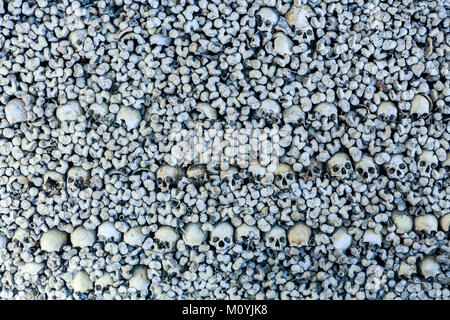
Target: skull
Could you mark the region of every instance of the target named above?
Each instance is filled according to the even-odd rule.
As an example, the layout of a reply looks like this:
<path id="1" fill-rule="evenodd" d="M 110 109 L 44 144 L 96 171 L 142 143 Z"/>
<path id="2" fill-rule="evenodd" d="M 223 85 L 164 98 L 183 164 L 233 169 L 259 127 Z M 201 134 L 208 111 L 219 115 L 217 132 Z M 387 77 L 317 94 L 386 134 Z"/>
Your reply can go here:
<path id="1" fill-rule="evenodd" d="M 294 247 L 298 247 L 307 246 L 309 242 L 311 235 L 312 232 L 310 227 L 305 224 L 301 223 L 299 223 L 290 228 L 287 235 L 290 246 Z"/>
<path id="2" fill-rule="evenodd" d="M 140 266 L 136 266 L 133 270 L 131 279 L 129 281 L 129 286 L 134 288 L 139 291 L 144 292 L 146 292 L 150 283 L 150 281 L 148 278 L 147 273 L 147 269 L 145 266 L 139 265 Z"/>
<path id="3" fill-rule="evenodd" d="M 420 95 L 420 94 L 415 96 L 411 103 L 410 113 L 413 120 L 415 120 L 419 118 L 423 118 L 430 114 L 431 110 L 432 103 L 430 98 L 428 96 Z"/>
<path id="4" fill-rule="evenodd" d="M 207 171 L 205 166 L 201 164 L 193 164 L 188 167 L 187 172 L 187 177 L 197 183 L 203 183 L 207 180 L 208 176 L 207 175 Z"/>
<path id="5" fill-rule="evenodd" d="M 338 114 L 336 106 L 330 103 L 324 102 L 316 106 L 314 111 L 314 115 L 315 119 L 325 124 L 332 123 L 337 124 Z"/>
<path id="6" fill-rule="evenodd" d="M 277 225 L 274 225 L 269 232 L 265 234 L 265 243 L 267 247 L 276 250 L 281 250 L 285 247 L 287 242 L 285 229 Z"/>
<path id="7" fill-rule="evenodd" d="M 89 171 L 84 170 L 82 167 L 73 167 L 68 170 L 67 175 L 67 187 L 71 190 L 73 191 L 77 189 L 84 189 L 89 183 L 90 175 Z"/>
<path id="8" fill-rule="evenodd" d="M 43 234 L 41 237 L 40 242 L 40 246 L 43 251 L 51 252 L 55 252 L 58 251 L 66 244 L 67 240 L 67 234 L 57 229 L 51 229 Z"/>
<path id="9" fill-rule="evenodd" d="M 259 20 L 260 18 L 260 23 L 258 27 L 259 30 L 264 32 L 266 31 L 270 31 L 278 22 L 279 17 L 277 13 L 272 8 L 264 7 L 257 12 L 256 17 L 258 17 Z"/>
<path id="10" fill-rule="evenodd" d="M 309 44 L 314 38 L 314 34 L 313 29 L 309 22 L 309 18 L 311 18 L 314 14 L 313 10 L 309 6 L 305 5 L 299 6 L 292 6 L 290 10 L 286 13 L 286 21 L 291 27 L 295 29 L 295 33 L 296 35 L 295 39 L 301 42 L 305 42 Z"/>
<path id="11" fill-rule="evenodd" d="M 237 168 L 235 167 L 230 167 L 226 170 L 221 170 L 220 175 L 221 181 L 226 182 L 227 182 L 231 189 L 233 190 L 240 187 L 242 181 Z"/>
<path id="12" fill-rule="evenodd" d="M 215 225 L 211 233 L 210 244 L 214 246 L 220 252 L 224 252 L 228 250 L 233 244 L 233 240 L 234 228 L 230 223 L 226 222 L 220 222 Z"/>
<path id="13" fill-rule="evenodd" d="M 274 35 L 274 44 L 273 46 L 274 52 L 280 55 L 291 55 L 292 53 L 293 41 L 286 35 L 283 33 L 279 32 Z"/>
<path id="14" fill-rule="evenodd" d="M 275 183 L 280 189 L 284 190 L 289 189 L 290 185 L 294 183 L 295 181 L 295 176 L 291 166 L 287 164 L 283 163 L 280 163 L 275 173 Z"/>
<path id="15" fill-rule="evenodd" d="M 78 101 L 74 100 L 70 100 L 65 104 L 58 107 L 56 111 L 56 116 L 58 120 L 62 122 L 65 121 L 72 121 L 77 120 L 77 119 L 81 114 L 82 116 L 82 110 Z"/>
<path id="16" fill-rule="evenodd" d="M 106 103 L 100 103 L 102 104 L 94 103 L 89 108 L 87 112 L 87 116 L 95 122 L 102 121 L 107 117 L 105 117 L 108 113 L 108 107 Z"/>
<path id="17" fill-rule="evenodd" d="M 112 241 L 114 242 L 119 241 L 121 237 L 121 233 L 117 230 L 112 222 L 106 221 L 99 226 L 97 230 L 97 235 L 100 241 L 110 242 Z"/>
<path id="18" fill-rule="evenodd" d="M 119 124 L 123 122 L 127 129 L 130 130 L 137 128 L 138 128 L 142 117 L 140 111 L 131 107 L 126 106 L 122 106 L 117 114 L 116 120 Z"/>
<path id="19" fill-rule="evenodd" d="M 84 42 L 87 36 L 87 31 L 83 29 L 79 29 L 81 30 L 75 30 L 70 33 L 68 38 L 71 44 L 75 49 L 76 52 L 81 50 L 83 47 Z"/>
<path id="20" fill-rule="evenodd" d="M 155 233 L 154 237 L 155 243 L 157 248 L 156 249 L 160 251 L 171 251 L 175 248 L 176 244 L 180 237 L 173 227 L 165 226 L 161 226 Z"/>
<path id="21" fill-rule="evenodd" d="M 350 177 L 350 176 L 353 172 L 353 167 L 351 162 L 350 157 L 347 153 L 341 152 L 336 154 L 327 162 L 327 167 L 329 171 L 332 176 L 337 178 L 338 179 L 345 179 Z"/>
<path id="22" fill-rule="evenodd" d="M 258 160 L 252 160 L 248 168 L 248 172 L 250 173 L 252 180 L 252 181 L 258 185 L 260 184 L 266 186 L 272 184 L 274 177 L 272 173 L 268 172 L 268 170 L 260 164 Z"/>
<path id="23" fill-rule="evenodd" d="M 11 193 L 15 196 L 19 196 L 24 193 L 29 189 L 29 185 L 30 183 L 28 179 L 24 175 L 21 175 L 17 176 L 12 176 L 9 180 L 6 186 L 7 191 Z"/>
<path id="24" fill-rule="evenodd" d="M 159 188 L 162 192 L 168 192 L 170 187 L 175 185 L 177 182 L 179 178 L 181 178 L 182 174 L 181 170 L 178 168 L 167 165 L 163 165 L 157 170 L 156 174 L 157 180 L 157 184 Z"/>
<path id="25" fill-rule="evenodd" d="M 300 175 L 303 179 L 307 180 L 311 180 L 313 181 L 317 178 L 321 177 L 322 169 L 322 164 L 319 162 L 315 160 L 311 162 L 309 166 L 305 167 L 302 168 Z"/>
<path id="26" fill-rule="evenodd" d="M 364 182 L 366 182 L 370 183 L 373 179 L 377 177 L 378 175 L 377 167 L 372 157 L 367 154 L 364 154 L 361 159 L 360 161 L 355 164 L 355 169 Z"/>
<path id="27" fill-rule="evenodd" d="M 247 224 L 243 223 L 243 224 L 236 228 L 235 239 L 236 242 L 240 244 L 245 244 L 250 245 L 254 241 L 259 241 L 261 238 L 260 234 L 260 230 L 255 226 L 251 226 Z"/>
<path id="28" fill-rule="evenodd" d="M 22 122 L 27 120 L 27 113 L 25 109 L 25 105 L 23 101 L 19 99 L 13 99 L 7 103 L 4 110 L 7 121 L 12 125 L 16 123 Z"/>
<path id="29" fill-rule="evenodd" d="M 438 163 L 438 159 L 436 155 L 431 151 L 423 151 L 421 155 L 419 156 L 418 169 L 422 177 L 430 177 L 432 170 L 433 170 L 437 167 Z"/>
<path id="30" fill-rule="evenodd" d="M 206 239 L 206 232 L 202 230 L 201 225 L 200 223 L 189 223 L 184 229 L 183 239 L 186 244 L 193 247 L 194 246 L 198 246 L 202 244 Z"/>
<path id="31" fill-rule="evenodd" d="M 57 172 L 53 171 L 48 171 L 44 174 L 43 181 L 43 189 L 47 194 L 52 195 L 58 194 L 60 191 L 64 186 L 64 179 L 63 175 Z"/>
<path id="32" fill-rule="evenodd" d="M 256 115 L 257 117 L 262 118 L 271 123 L 272 122 L 276 122 L 280 120 L 281 108 L 278 102 L 274 100 L 268 99 L 262 101 L 259 109 L 257 110 Z"/>
<path id="33" fill-rule="evenodd" d="M 400 180 L 404 178 L 408 171 L 408 167 L 402 159 L 403 155 L 399 154 L 395 154 L 397 155 L 392 156 L 389 162 L 385 163 L 384 166 L 385 169 L 389 178 L 392 179 L 396 179 Z"/>
<path id="34" fill-rule="evenodd" d="M 283 110 L 283 119 L 284 123 L 292 123 L 297 124 L 305 119 L 305 114 L 303 110 L 297 105 L 295 105 Z"/>
<path id="35" fill-rule="evenodd" d="M 388 122 L 394 122 L 397 118 L 397 113 L 398 113 L 397 109 L 393 103 L 391 102 L 382 102 L 378 108 L 377 113 L 378 117 L 383 121 Z"/>

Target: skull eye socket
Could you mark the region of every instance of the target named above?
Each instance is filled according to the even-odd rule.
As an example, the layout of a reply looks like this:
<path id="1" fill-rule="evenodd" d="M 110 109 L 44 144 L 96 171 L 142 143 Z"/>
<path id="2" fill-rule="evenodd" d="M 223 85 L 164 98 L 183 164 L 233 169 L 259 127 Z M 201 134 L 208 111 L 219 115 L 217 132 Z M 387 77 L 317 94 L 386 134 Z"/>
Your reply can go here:
<path id="1" fill-rule="evenodd" d="M 280 181 L 282 180 L 282 176 L 280 175 L 276 175 L 275 177 L 275 181 L 279 182 Z"/>
<path id="2" fill-rule="evenodd" d="M 293 174 L 291 173 L 289 173 L 285 176 L 290 180 L 294 179 L 293 178 Z"/>
<path id="3" fill-rule="evenodd" d="M 437 164 L 433 163 L 430 165 L 432 169 L 435 169 L 437 166 Z"/>
<path id="4" fill-rule="evenodd" d="M 218 242 L 219 240 L 220 239 L 216 236 L 215 235 L 212 239 L 213 242 Z"/>
<path id="5" fill-rule="evenodd" d="M 301 170 L 302 173 L 304 173 L 308 172 L 308 168 L 307 167 L 303 167 Z"/>
<path id="6" fill-rule="evenodd" d="M 303 35 L 303 30 L 299 29 L 298 28 L 295 32 L 296 35 L 301 36 Z"/>
<path id="7" fill-rule="evenodd" d="M 265 26 L 269 27 L 270 25 L 271 27 L 271 22 L 269 20 L 265 20 L 264 22 Z"/>
<path id="8" fill-rule="evenodd" d="M 312 36 L 313 33 L 312 30 L 308 29 L 306 32 L 306 33 L 308 36 Z"/>
<path id="9" fill-rule="evenodd" d="M 395 173 L 395 169 L 394 168 L 390 168 L 388 171 L 390 175 L 391 173 L 391 175 Z"/>
<path id="10" fill-rule="evenodd" d="M 317 167 L 312 167 L 312 171 L 317 174 L 320 172 L 319 168 Z"/>
<path id="11" fill-rule="evenodd" d="M 375 172 L 375 168 L 373 167 L 369 167 L 368 171 L 369 171 L 370 174 L 374 174 Z"/>
<path id="12" fill-rule="evenodd" d="M 268 239 L 269 244 L 270 243 L 274 242 L 275 238 L 274 240 L 274 237 L 270 236 Z"/>
<path id="13" fill-rule="evenodd" d="M 346 162 L 344 166 L 345 168 L 349 170 L 350 168 L 351 170 L 351 164 L 347 162 Z"/>
<path id="14" fill-rule="evenodd" d="M 358 168 L 357 170 L 358 174 L 362 175 L 363 173 L 363 169 L 362 168 Z"/>
<path id="15" fill-rule="evenodd" d="M 234 178 L 232 179 L 238 180 L 240 178 L 238 174 L 236 173 L 235 174 L 234 173 L 232 177 Z"/>
<path id="16" fill-rule="evenodd" d="M 404 170 L 406 167 L 407 166 L 403 163 L 400 163 L 399 166 L 400 169 Z"/>
<path id="17" fill-rule="evenodd" d="M 174 178 L 169 177 L 167 179 L 167 183 L 171 184 L 171 182 L 172 184 L 174 180 L 172 179 Z"/>
<path id="18" fill-rule="evenodd" d="M 281 244 L 285 244 L 286 242 L 286 238 L 285 237 L 281 237 L 279 240 Z"/>
<path id="19" fill-rule="evenodd" d="M 396 119 L 395 115 L 391 114 L 389 117 L 390 122 L 391 121 L 394 121 Z"/>
<path id="20" fill-rule="evenodd" d="M 158 184 L 162 184 L 163 180 L 161 178 L 157 178 L 157 182 Z"/>
<path id="21" fill-rule="evenodd" d="M 228 237 L 226 237 L 223 239 L 225 243 L 230 244 L 231 243 L 231 239 Z"/>
<path id="22" fill-rule="evenodd" d="M 332 168 L 333 173 L 334 172 L 337 172 L 339 169 L 340 168 L 336 165 L 335 164 Z"/>

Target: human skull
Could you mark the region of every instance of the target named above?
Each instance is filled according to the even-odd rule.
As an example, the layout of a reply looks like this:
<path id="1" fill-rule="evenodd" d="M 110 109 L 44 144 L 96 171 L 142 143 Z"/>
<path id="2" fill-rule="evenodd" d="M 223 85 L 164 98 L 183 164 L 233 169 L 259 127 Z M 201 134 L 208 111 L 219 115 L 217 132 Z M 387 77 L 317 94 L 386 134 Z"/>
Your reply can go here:
<path id="1" fill-rule="evenodd" d="M 23 101 L 19 99 L 13 99 L 7 103 L 4 110 L 5 116 L 10 125 L 12 125 L 16 123 L 22 122 L 27 120 L 27 113 L 25 109 L 25 105 Z"/>
<path id="2" fill-rule="evenodd" d="M 432 170 L 434 170 L 438 165 L 438 159 L 434 152 L 425 150 L 422 153 L 419 157 L 419 161 L 417 166 L 421 176 L 424 177 L 430 177 L 431 175 Z"/>
<path id="3" fill-rule="evenodd" d="M 326 124 L 331 123 L 337 124 L 338 118 L 338 112 L 336 106 L 330 103 L 324 102 L 316 106 L 314 110 L 314 119 Z"/>
<path id="4" fill-rule="evenodd" d="M 64 187 L 64 179 L 63 175 L 57 172 L 53 171 L 48 171 L 44 174 L 43 179 L 43 190 L 50 195 L 54 195 L 59 193 L 61 189 L 65 188 Z"/>
<path id="5" fill-rule="evenodd" d="M 176 248 L 175 247 L 177 242 L 180 238 L 179 234 L 176 231 L 173 227 L 166 226 L 162 226 L 155 232 L 154 241 L 155 241 L 156 249 L 160 251 L 171 251 Z"/>
<path id="6" fill-rule="evenodd" d="M 404 178 L 408 171 L 408 167 L 404 161 L 402 160 L 403 156 L 403 155 L 399 154 L 395 154 L 397 155 L 392 156 L 389 162 L 385 163 L 384 167 L 387 173 L 387 176 L 391 179 L 396 179 L 400 180 Z"/>
<path id="7" fill-rule="evenodd" d="M 228 250 L 233 244 L 233 240 L 234 230 L 233 226 L 228 222 L 221 222 L 216 224 L 211 232 L 210 239 L 210 244 L 217 248 L 217 252 L 224 252 Z"/>
<path id="8" fill-rule="evenodd" d="M 167 165 L 163 165 L 157 170 L 156 175 L 156 181 L 159 188 L 162 192 L 168 192 L 171 186 L 174 186 L 182 175 L 182 173 L 180 169 L 172 166 Z"/>
<path id="9" fill-rule="evenodd" d="M 207 171 L 205 166 L 201 164 L 193 164 L 188 167 L 187 172 L 187 177 L 197 183 L 205 183 L 208 178 Z"/>
<path id="10" fill-rule="evenodd" d="M 327 166 L 328 170 L 332 176 L 338 179 L 345 179 L 350 177 L 350 176 L 353 172 L 353 168 L 352 163 L 350 157 L 347 153 L 341 152 L 339 152 L 334 155 L 329 161 L 328 159 Z"/>
<path id="11" fill-rule="evenodd" d="M 411 104 L 410 113 L 413 120 L 415 120 L 419 118 L 423 118 L 430 114 L 432 105 L 431 99 L 427 96 L 417 94 L 411 102 Z"/>
<path id="12" fill-rule="evenodd" d="M 57 229 L 52 229 L 42 234 L 40 241 L 40 246 L 43 251 L 51 252 L 55 252 L 58 251 L 66 244 L 67 240 L 67 234 Z"/>
<path id="13" fill-rule="evenodd" d="M 78 101 L 74 100 L 69 100 L 66 104 L 58 106 L 56 110 L 56 116 L 58 120 L 62 122 L 67 121 L 72 121 L 77 120 L 77 119 L 81 114 L 82 116 L 82 110 Z"/>
<path id="14" fill-rule="evenodd" d="M 184 229 L 183 238 L 184 242 L 188 245 L 193 247 L 194 246 L 198 246 L 202 244 L 206 239 L 206 232 L 202 230 L 201 225 L 200 223 L 189 223 Z"/>
<path id="15" fill-rule="evenodd" d="M 76 53 L 77 52 L 83 49 L 84 42 L 87 36 L 87 31 L 84 29 L 78 29 L 80 30 L 75 30 L 70 33 L 68 38 L 71 44 L 75 49 Z"/>
<path id="16" fill-rule="evenodd" d="M 131 278 L 129 281 L 129 286 L 136 289 L 137 290 L 142 292 L 146 292 L 150 283 L 150 280 L 148 279 L 147 272 L 147 267 L 140 265 L 135 267 L 134 267 Z"/>
<path id="17" fill-rule="evenodd" d="M 368 182 L 369 183 L 378 176 L 377 166 L 376 165 L 373 159 L 370 155 L 366 154 L 364 154 L 361 158 L 361 160 L 355 164 L 355 169 L 358 174 L 362 179 L 364 182 Z"/>
<path id="18" fill-rule="evenodd" d="M 94 103 L 89 108 L 87 112 L 87 116 L 95 122 L 102 122 L 105 118 L 105 117 L 108 113 L 108 107 L 106 103 L 100 103 L 102 104 Z"/>
<path id="19" fill-rule="evenodd" d="M 249 165 L 248 169 L 247 169 L 250 174 L 252 180 L 255 184 L 260 185 L 260 184 L 266 186 L 272 184 L 274 177 L 272 173 L 268 171 L 265 167 L 261 166 L 260 162 L 257 160 L 252 160 Z"/>
<path id="20" fill-rule="evenodd" d="M 295 39 L 300 42 L 304 42 L 309 44 L 315 37 L 314 36 L 313 28 L 310 24 L 309 20 L 314 14 L 313 10 L 309 6 L 305 5 L 295 6 L 295 5 L 287 12 L 286 16 L 286 21 L 295 31 L 296 36 Z"/>
<path id="21" fill-rule="evenodd" d="M 295 177 L 294 172 L 291 166 L 287 164 L 283 163 L 279 163 L 278 168 L 275 173 L 275 183 L 280 189 L 284 190 L 289 189 L 290 185 L 294 183 L 295 181 Z"/>
<path id="22" fill-rule="evenodd" d="M 73 191 L 77 189 L 82 189 L 86 188 L 89 183 L 90 175 L 89 171 L 85 170 L 81 167 L 73 167 L 68 170 L 67 175 L 67 188 Z"/>
<path id="23" fill-rule="evenodd" d="M 245 223 L 243 223 L 243 224 L 236 228 L 235 239 L 236 243 L 240 244 L 249 245 L 254 241 L 258 241 L 261 239 L 260 230 L 255 226 L 251 226 Z"/>
<path id="24" fill-rule="evenodd" d="M 117 230 L 113 223 L 108 221 L 105 221 L 98 227 L 97 232 L 98 239 L 101 241 L 109 242 L 113 241 L 114 242 L 119 241 L 121 237 L 121 233 Z"/>
<path id="25" fill-rule="evenodd" d="M 222 182 L 227 182 L 231 189 L 233 190 L 240 187 L 240 186 L 242 182 L 237 168 L 235 167 L 230 167 L 226 170 L 221 170 L 220 173 L 220 177 Z"/>
<path id="26" fill-rule="evenodd" d="M 260 108 L 256 111 L 256 116 L 265 120 L 270 123 L 279 121 L 281 117 L 280 115 L 281 113 L 281 108 L 278 102 L 274 100 L 270 99 L 266 99 L 261 102 Z"/>
<path id="27" fill-rule="evenodd" d="M 119 110 L 116 117 L 116 121 L 120 124 L 121 124 L 125 125 L 128 130 L 131 130 L 139 127 L 142 118 L 141 114 L 139 110 L 131 107 L 126 106 L 122 106 Z"/>
<path id="28" fill-rule="evenodd" d="M 285 247 L 287 242 L 286 235 L 286 231 L 280 226 L 276 225 L 272 227 L 270 231 L 265 234 L 265 243 L 267 247 L 276 250 L 281 250 Z"/>
<path id="29" fill-rule="evenodd" d="M 6 186 L 7 191 L 15 196 L 19 196 L 27 191 L 29 188 L 30 183 L 28 179 L 24 175 L 21 175 L 17 176 L 11 176 Z"/>
<path id="30" fill-rule="evenodd" d="M 274 52 L 280 55 L 291 55 L 292 53 L 293 42 L 288 36 L 281 32 L 279 32 L 274 35 L 274 42 L 273 46 Z"/>
<path id="31" fill-rule="evenodd" d="M 289 229 L 288 234 L 287 232 L 288 239 L 290 246 L 294 247 L 298 247 L 307 246 L 309 242 L 312 232 L 310 227 L 305 224 L 301 223 L 298 223 Z"/>
<path id="32" fill-rule="evenodd" d="M 388 122 L 394 122 L 397 118 L 397 113 L 398 113 L 397 109 L 393 103 L 391 102 L 382 102 L 379 106 L 377 112 L 378 118 L 383 121 Z"/>
<path id="33" fill-rule="evenodd" d="M 317 178 L 321 177 L 322 170 L 322 164 L 315 160 L 311 162 L 309 166 L 304 166 L 301 171 L 300 176 L 301 177 L 306 180 L 310 180 L 314 181 Z"/>
<path id="34" fill-rule="evenodd" d="M 279 17 L 276 11 L 271 8 L 266 7 L 262 7 L 256 14 L 256 17 L 261 21 L 258 25 L 258 29 L 261 31 L 266 32 L 264 31 L 269 31 L 278 23 Z"/>
<path id="35" fill-rule="evenodd" d="M 78 271 L 73 277 L 71 283 L 72 287 L 75 292 L 86 292 L 93 289 L 93 283 L 89 276 L 89 274 L 85 271 Z"/>
<path id="36" fill-rule="evenodd" d="M 303 110 L 297 105 L 295 105 L 283 110 L 283 116 L 282 118 L 285 124 L 290 123 L 297 124 L 305 119 L 305 114 Z"/>

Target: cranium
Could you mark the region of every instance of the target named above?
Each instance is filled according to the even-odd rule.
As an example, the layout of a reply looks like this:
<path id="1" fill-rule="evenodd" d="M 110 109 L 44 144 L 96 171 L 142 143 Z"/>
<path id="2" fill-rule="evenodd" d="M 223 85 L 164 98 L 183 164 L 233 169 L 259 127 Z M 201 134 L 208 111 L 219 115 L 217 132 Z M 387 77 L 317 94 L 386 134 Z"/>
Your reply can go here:
<path id="1" fill-rule="evenodd" d="M 226 170 L 221 170 L 220 173 L 220 177 L 222 182 L 227 182 L 231 189 L 233 190 L 240 187 L 242 180 L 236 167 L 230 167 Z"/>
<path id="2" fill-rule="evenodd" d="M 154 239 L 158 250 L 163 251 L 171 251 L 176 248 L 175 247 L 177 242 L 180 238 L 179 234 L 176 231 L 173 227 L 165 226 L 161 226 L 155 233 Z"/>
<path id="3" fill-rule="evenodd" d="M 56 116 L 58 120 L 62 122 L 65 121 L 72 121 L 77 120 L 78 117 L 82 114 L 82 110 L 78 101 L 74 100 L 69 100 L 66 104 L 62 105 L 59 106 L 56 111 Z"/>
<path id="4" fill-rule="evenodd" d="M 271 230 L 265 234 L 265 243 L 267 247 L 276 250 L 281 250 L 285 247 L 287 242 L 285 229 L 277 225 L 273 226 L 272 226 Z"/>
<path id="5" fill-rule="evenodd" d="M 262 7 L 256 14 L 257 17 L 261 20 L 259 25 L 258 28 L 260 31 L 270 31 L 278 22 L 279 17 L 276 11 L 271 8 L 266 7 Z"/>
<path id="6" fill-rule="evenodd" d="M 108 107 L 106 103 L 100 103 L 102 104 L 94 103 L 89 108 L 87 112 L 87 116 L 96 122 L 101 121 L 103 120 L 108 113 Z"/>
<path id="7" fill-rule="evenodd" d="M 27 113 L 25 109 L 25 105 L 23 101 L 19 99 L 13 99 L 7 103 L 4 110 L 7 121 L 12 125 L 16 123 L 22 122 L 27 120 Z"/>
<path id="8" fill-rule="evenodd" d="M 408 167 L 402 159 L 404 157 L 400 154 L 395 154 L 397 155 L 392 156 L 389 162 L 385 163 L 384 166 L 385 169 L 389 178 L 392 179 L 399 179 L 399 180 L 403 179 L 408 171 Z"/>
<path id="9" fill-rule="evenodd" d="M 255 226 L 251 226 L 245 223 L 243 223 L 243 224 L 236 228 L 235 239 L 236 242 L 240 244 L 250 245 L 253 241 L 258 241 L 261 239 L 260 230 Z"/>
<path id="10" fill-rule="evenodd" d="M 57 172 L 53 171 L 48 171 L 44 174 L 43 179 L 43 188 L 45 192 L 51 195 L 54 195 L 59 193 L 62 188 L 63 190 L 64 184 L 64 179 L 63 175 Z"/>
<path id="11" fill-rule="evenodd" d="M 292 54 L 293 41 L 286 35 L 281 32 L 279 32 L 274 35 L 274 42 L 273 46 L 274 52 L 280 55 L 288 55 Z"/>
<path id="12" fill-rule="evenodd" d="M 145 292 L 148 288 L 150 281 L 148 278 L 147 273 L 147 267 L 140 265 L 133 268 L 132 276 L 129 282 L 130 287 L 132 287 L 139 291 L 143 291 Z"/>
<path id="13" fill-rule="evenodd" d="M 410 113 L 413 120 L 415 120 L 419 118 L 423 118 L 429 115 L 431 111 L 432 104 L 431 100 L 428 96 L 420 95 L 420 94 L 415 96 L 411 103 Z"/>
<path id="14" fill-rule="evenodd" d="M 43 251 L 52 252 L 58 251 L 66 244 L 67 238 L 67 234 L 57 229 L 51 229 L 43 234 L 41 237 L 40 242 L 40 246 Z"/>
<path id="15" fill-rule="evenodd" d="M 314 34 L 312 26 L 310 24 L 309 20 L 314 14 L 313 10 L 309 6 L 305 5 L 297 6 L 293 5 L 287 13 L 285 17 L 286 17 L 286 21 L 291 27 L 295 29 L 295 33 L 296 35 L 295 39 L 300 42 L 304 42 L 309 43 L 314 39 Z"/>
<path id="16" fill-rule="evenodd" d="M 82 189 L 86 188 L 89 183 L 90 175 L 89 171 L 85 170 L 81 167 L 73 167 L 68 170 L 67 175 L 67 187 L 71 190 Z"/>
<path id="17" fill-rule="evenodd" d="M 280 189 L 284 190 L 289 189 L 290 185 L 295 182 L 295 177 L 294 172 L 291 166 L 287 164 L 283 163 L 279 163 L 278 168 L 274 174 L 275 178 L 275 183 Z"/>
<path id="18" fill-rule="evenodd" d="M 21 175 L 17 176 L 11 176 L 6 186 L 6 190 L 16 196 L 17 196 L 27 191 L 29 188 L 30 183 L 28 179 L 24 175 Z"/>
<path id="19" fill-rule="evenodd" d="M 260 108 L 257 111 L 256 115 L 260 118 L 262 118 L 269 122 L 276 122 L 280 119 L 281 109 L 281 108 L 278 102 L 274 100 L 268 99 L 266 99 L 261 102 Z"/>
<path id="20" fill-rule="evenodd" d="M 119 241 L 121 237 L 121 233 L 117 230 L 112 222 L 106 221 L 99 225 L 99 226 L 97 230 L 97 235 L 99 239 L 99 240 L 108 242 L 115 241 L 113 242 Z"/>
<path id="21" fill-rule="evenodd" d="M 316 106 L 314 110 L 314 119 L 326 124 L 330 123 L 334 123 L 337 124 L 338 114 L 336 106 L 330 103 L 324 102 Z"/>
<path id="22" fill-rule="evenodd" d="M 201 245 L 206 239 L 206 232 L 202 230 L 201 225 L 200 223 L 189 223 L 184 229 L 183 238 L 184 242 L 188 245 L 192 247 Z"/>
<path id="23" fill-rule="evenodd" d="M 335 232 L 332 237 L 332 241 L 335 249 L 340 250 L 344 250 L 348 249 L 351 245 L 352 241 L 352 237 L 349 233 L 348 235 L 347 229 L 342 227 L 335 231 Z"/>
<path id="24" fill-rule="evenodd" d="M 82 226 L 78 226 L 70 235 L 70 239 L 73 247 L 81 247 L 79 248 L 89 247 L 93 245 L 95 241 L 96 236 L 95 231 L 91 230 L 87 230 Z"/>
<path id="25" fill-rule="evenodd" d="M 158 186 L 162 192 L 167 192 L 171 186 L 175 185 L 177 182 L 180 177 L 181 179 L 182 173 L 181 169 L 167 165 L 163 165 L 157 170 L 156 175 L 157 179 L 156 181 Z"/>
<path id="26" fill-rule="evenodd" d="M 438 221 L 436 217 L 432 214 L 427 214 L 415 217 L 414 222 L 416 232 L 417 231 L 422 231 L 426 233 L 436 232 L 438 229 Z"/>
<path id="27" fill-rule="evenodd" d="M 116 120 L 120 125 L 122 121 L 128 130 L 138 128 L 142 117 L 140 111 L 131 107 L 126 106 L 122 106 L 117 114 L 116 119 Z"/>
<path id="28" fill-rule="evenodd" d="M 207 171 L 205 166 L 201 164 L 193 164 L 188 167 L 186 175 L 190 179 L 197 183 L 205 183 L 208 178 Z"/>
<path id="29" fill-rule="evenodd" d="M 283 118 L 284 123 L 292 123 L 297 124 L 301 121 L 305 119 L 305 114 L 303 110 L 297 105 L 295 105 L 283 110 L 283 115 L 282 120 Z"/>
<path id="30" fill-rule="evenodd" d="M 124 235 L 123 239 L 124 243 L 125 243 L 131 246 L 140 247 L 145 240 L 146 239 L 146 235 L 142 232 L 142 227 L 138 226 L 139 227 L 134 227 L 129 229 Z"/>
<path id="31" fill-rule="evenodd" d="M 377 112 L 378 117 L 383 121 L 388 122 L 392 122 L 396 120 L 398 111 L 394 104 L 391 102 L 382 102 L 379 106 Z"/>
<path id="32" fill-rule="evenodd" d="M 85 271 L 79 271 L 73 276 L 71 284 L 74 291 L 77 292 L 86 292 L 93 289 L 93 283 L 90 278 L 88 273 Z"/>
<path id="33" fill-rule="evenodd" d="M 364 154 L 361 159 L 360 161 L 355 164 L 355 169 L 358 174 L 362 179 L 364 182 L 368 182 L 369 183 L 378 176 L 377 166 L 376 165 L 373 159 L 370 155 L 366 154 Z"/>
<path id="34" fill-rule="evenodd" d="M 248 169 L 247 169 L 250 174 L 252 181 L 258 185 L 260 184 L 266 186 L 272 184 L 274 178 L 273 174 L 260 164 L 258 160 L 252 160 L 249 165 Z"/>
<path id="35" fill-rule="evenodd" d="M 288 236 L 288 239 L 290 246 L 294 247 L 298 247 L 307 246 L 309 242 L 312 232 L 310 227 L 305 224 L 301 223 L 298 223 L 289 229 L 287 236 Z"/>
<path id="36" fill-rule="evenodd" d="M 425 150 L 422 153 L 419 157 L 419 161 L 417 165 L 419 171 L 421 176 L 424 177 L 430 177 L 431 175 L 432 170 L 434 170 L 438 165 L 438 159 L 434 152 Z"/>
<path id="37" fill-rule="evenodd" d="M 432 277 L 434 277 L 440 273 L 440 266 L 439 264 L 433 256 L 426 256 L 420 264 L 420 270 L 422 274 L 426 279 Z"/>
<path id="38" fill-rule="evenodd" d="M 210 244 L 216 248 L 218 252 L 224 252 L 228 250 L 233 244 L 233 240 L 234 230 L 233 226 L 227 222 L 221 222 L 216 224 L 211 232 L 210 239 Z"/>
<path id="39" fill-rule="evenodd" d="M 344 179 L 349 178 L 353 171 L 353 168 L 352 163 L 350 157 L 347 153 L 341 152 L 339 152 L 334 155 L 329 161 L 328 159 L 327 166 L 328 170 L 332 176 L 337 178 L 338 179 Z"/>
<path id="40" fill-rule="evenodd" d="M 78 29 L 80 30 L 75 30 L 70 33 L 68 38 L 71 44 L 75 49 L 76 51 L 80 51 L 83 47 L 84 42 L 87 36 L 87 31 L 84 29 Z"/>
<path id="41" fill-rule="evenodd" d="M 309 166 L 304 166 L 301 171 L 300 176 L 301 177 L 306 180 L 314 180 L 319 177 L 321 177 L 322 170 L 322 163 L 319 162 L 315 160 L 311 162 Z"/>
<path id="42" fill-rule="evenodd" d="M 413 226 L 413 221 L 412 219 L 409 215 L 405 214 L 401 214 L 397 212 L 392 215 L 392 220 L 394 223 L 396 227 L 396 232 L 400 234 L 407 233 L 411 231 Z"/>

